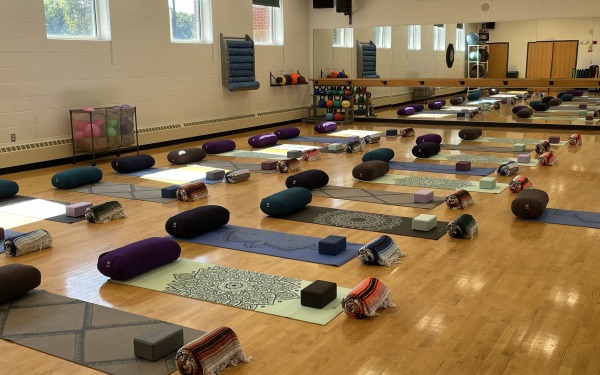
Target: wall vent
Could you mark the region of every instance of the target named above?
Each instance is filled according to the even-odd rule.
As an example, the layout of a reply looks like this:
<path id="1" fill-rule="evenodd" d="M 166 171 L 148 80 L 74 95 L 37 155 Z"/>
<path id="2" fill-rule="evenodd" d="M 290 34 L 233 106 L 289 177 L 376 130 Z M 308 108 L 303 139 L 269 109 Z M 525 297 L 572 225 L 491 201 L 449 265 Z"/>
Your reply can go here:
<path id="1" fill-rule="evenodd" d="M 71 144 L 72 142 L 70 138 L 66 139 L 54 140 L 50 141 L 38 142 L 23 144 L 12 146 L 6 146 L 0 147 L 0 153 L 7 153 L 37 149 L 48 147 L 58 146 L 62 145 Z"/>
<path id="2" fill-rule="evenodd" d="M 307 110 L 311 108 L 309 107 L 296 107 L 298 108 L 293 108 L 283 109 L 272 111 L 257 113 L 256 115 L 257 117 L 273 115 L 284 113 L 287 113 L 302 110 Z"/>
<path id="3" fill-rule="evenodd" d="M 183 123 L 183 127 L 190 127 L 217 123 L 229 121 L 253 118 L 257 116 L 253 114 L 249 114 L 247 115 L 231 116 L 229 117 L 217 118 L 205 120 L 201 120 L 190 122 Z"/>
<path id="4" fill-rule="evenodd" d="M 140 134 L 145 133 L 149 133 L 158 131 L 162 131 L 175 129 L 179 129 L 182 127 L 181 124 L 170 124 L 172 125 L 156 126 L 157 127 L 144 128 L 138 129 L 138 133 Z"/>

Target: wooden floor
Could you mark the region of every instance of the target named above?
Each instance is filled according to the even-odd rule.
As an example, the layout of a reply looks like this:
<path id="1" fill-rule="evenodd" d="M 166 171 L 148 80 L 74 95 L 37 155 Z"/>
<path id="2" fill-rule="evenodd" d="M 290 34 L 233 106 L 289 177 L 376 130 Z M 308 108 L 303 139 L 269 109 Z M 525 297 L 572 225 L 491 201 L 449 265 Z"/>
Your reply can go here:
<path id="1" fill-rule="evenodd" d="M 323 237 L 330 234 L 346 236 L 348 241 L 365 243 L 378 237 L 378 233 L 286 221 L 267 217 L 258 209 L 261 198 L 284 189 L 286 174 L 255 174 L 244 183 L 208 185 L 209 197 L 199 202 L 162 204 L 120 199 L 128 218 L 104 224 L 40 222 L 23 223 L 1 216 L 0 225 L 22 231 L 44 228 L 54 236 L 53 248 L 15 258 L 1 256 L 0 264 L 25 263 L 38 267 L 43 274 L 40 289 L 207 331 L 223 324 L 232 328 L 238 335 L 246 353 L 254 359 L 227 370 L 227 374 L 494 374 L 600 374 L 600 230 L 520 221 L 511 214 L 510 204 L 516 195 L 507 190 L 500 194 L 472 193 L 476 204 L 460 211 L 441 206 L 428 210 L 314 197 L 311 205 L 413 217 L 423 213 L 438 215 L 438 220 L 449 221 L 463 213 L 473 214 L 480 228 L 475 240 L 450 239 L 447 235 L 436 241 L 391 235 L 406 255 L 401 263 L 388 267 L 363 266 L 355 259 L 340 268 L 181 242 L 183 258 L 307 280 L 323 279 L 351 288 L 367 277 L 378 277 L 391 290 L 396 307 L 380 311 L 380 316 L 362 320 L 348 319 L 343 313 L 324 326 L 179 297 L 110 282 L 95 269 L 98 254 L 150 236 L 165 236 L 164 223 L 176 213 L 206 204 L 222 205 L 231 211 L 231 224 Z M 597 195 L 600 184 L 600 133 L 581 131 L 584 143 L 580 148 L 557 147 L 558 166 L 523 168 L 519 171 L 550 196 L 549 207 L 600 212 Z M 99 372 L 4 341 L 0 341 L 0 373 L 5 374 L 94 374 Z M 63 201 L 103 203 L 111 198 L 53 189 L 50 177 L 71 164 L 1 176 L 19 182 L 20 194 Z M 371 184 L 355 180 L 350 172 L 360 161 L 362 154 L 323 154 L 320 161 L 302 162 L 302 169 L 323 169 L 330 177 L 330 184 L 412 193 L 419 188 Z M 566 139 L 571 132 L 543 131 L 515 128 L 484 129 L 484 136 L 547 139 L 550 134 Z M 393 148 L 396 161 L 412 161 L 413 138 L 382 138 L 381 143 L 366 146 L 366 151 L 381 147 Z M 97 163 L 104 173 L 103 181 L 164 187 L 166 183 L 112 174 L 109 156 Z M 439 133 L 446 143 L 460 143 L 457 133 L 461 125 L 440 127 L 414 125 L 417 134 Z M 158 167 L 168 167 L 166 155 L 174 146 L 146 151 L 155 157 Z M 232 137 L 240 149 L 248 149 L 247 137 L 273 129 L 241 133 Z M 391 125 L 360 123 L 343 127 L 384 131 Z M 476 180 L 480 177 L 418 173 L 425 176 Z M 311 125 L 298 124 L 303 135 L 315 135 Z M 445 196 L 450 191 L 436 189 L 435 195 Z M 233 160 L 225 157 L 209 156 L 209 160 Z M 199 146 L 202 142 L 190 142 L 180 146 Z M 498 177 L 499 182 L 508 182 L 511 177 Z M 404 175 L 416 172 L 390 171 Z"/>

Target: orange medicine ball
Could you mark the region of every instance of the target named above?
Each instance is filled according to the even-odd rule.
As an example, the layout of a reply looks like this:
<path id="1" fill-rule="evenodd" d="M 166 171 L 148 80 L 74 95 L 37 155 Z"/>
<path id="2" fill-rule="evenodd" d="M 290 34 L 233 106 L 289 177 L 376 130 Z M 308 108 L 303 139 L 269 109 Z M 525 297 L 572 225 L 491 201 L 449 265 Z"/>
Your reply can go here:
<path id="1" fill-rule="evenodd" d="M 291 76 L 291 84 L 298 84 L 299 82 L 299 80 L 300 74 L 296 73 L 292 73 Z"/>

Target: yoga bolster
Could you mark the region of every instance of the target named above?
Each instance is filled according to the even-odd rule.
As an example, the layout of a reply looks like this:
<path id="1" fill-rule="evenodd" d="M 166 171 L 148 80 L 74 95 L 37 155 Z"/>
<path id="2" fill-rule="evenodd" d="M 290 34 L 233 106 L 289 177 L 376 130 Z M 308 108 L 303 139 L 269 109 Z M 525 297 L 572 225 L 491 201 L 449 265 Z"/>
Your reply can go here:
<path id="1" fill-rule="evenodd" d="M 450 194 L 446 196 L 446 205 L 450 208 L 454 209 L 455 208 L 459 208 L 466 209 L 469 205 L 474 203 L 473 199 L 469 192 L 463 189 L 459 189 Z"/>
<path id="2" fill-rule="evenodd" d="M 326 172 L 316 169 L 312 169 L 300 172 L 287 178 L 285 184 L 287 188 L 298 187 L 302 187 L 310 190 L 321 187 L 327 185 L 329 181 L 329 177 Z"/>
<path id="3" fill-rule="evenodd" d="M 286 128 L 281 128 L 274 131 L 274 133 L 278 138 L 278 139 L 282 140 L 294 138 L 300 135 L 300 129 L 295 127 L 284 127 Z"/>
<path id="4" fill-rule="evenodd" d="M 457 96 L 450 99 L 450 104 L 455 105 L 459 105 L 463 103 L 465 99 L 465 98 L 461 96 Z"/>
<path id="5" fill-rule="evenodd" d="M 204 233 L 211 231 L 227 224 L 230 218 L 230 212 L 224 207 L 216 205 L 205 205 L 182 212 L 168 219 L 165 224 L 165 229 L 171 236 L 179 238 L 192 238 Z"/>
<path id="6" fill-rule="evenodd" d="M 524 108 L 528 108 L 527 106 L 521 105 L 516 105 L 518 106 L 514 106 L 511 111 L 512 111 L 513 114 L 517 114 L 520 110 Z"/>
<path id="7" fill-rule="evenodd" d="M 183 165 L 199 161 L 205 158 L 207 155 L 206 151 L 201 148 L 197 147 L 188 148 L 170 151 L 167 156 L 167 160 L 172 164 L 179 165 Z"/>
<path id="8" fill-rule="evenodd" d="M 437 134 L 426 134 L 420 136 L 416 138 L 416 144 L 420 144 L 426 142 L 434 142 L 439 144 L 443 141 L 441 135 Z"/>
<path id="9" fill-rule="evenodd" d="M 151 270 L 155 268 L 171 262 L 179 258 L 181 251 L 180 245 L 174 240 L 166 238 L 156 237 L 152 237 L 140 241 L 129 244 L 111 251 L 102 253 L 99 257 L 97 263 L 97 268 L 101 274 L 115 280 L 127 280 Z"/>
<path id="10" fill-rule="evenodd" d="M 555 98 L 552 96 L 545 96 L 541 99 L 542 103 L 546 103 L 547 104 L 553 99 Z"/>
<path id="11" fill-rule="evenodd" d="M 458 134 L 459 137 L 464 140 L 473 140 L 481 136 L 483 131 L 479 128 L 468 128 L 466 129 L 461 129 Z"/>
<path id="12" fill-rule="evenodd" d="M 558 105 L 562 104 L 562 100 L 559 98 L 554 98 L 547 102 L 551 106 L 560 106 Z"/>
<path id="13" fill-rule="evenodd" d="M 299 160 L 295 158 L 287 158 L 289 159 L 279 160 L 277 163 L 277 168 L 278 172 L 283 173 L 291 173 L 299 171 L 301 169 L 301 165 Z"/>
<path id="14" fill-rule="evenodd" d="M 337 123 L 335 122 L 330 121 L 328 122 L 319 123 L 314 126 L 314 130 L 319 133 L 326 133 L 331 132 L 337 129 Z"/>
<path id="15" fill-rule="evenodd" d="M 411 107 L 415 109 L 416 112 L 419 112 L 424 110 L 425 106 L 423 104 L 417 103 L 413 103 L 415 104 L 410 104 Z"/>
<path id="16" fill-rule="evenodd" d="M 0 180 L 0 199 L 3 199 L 11 197 L 17 194 L 19 190 L 19 187 L 17 183 L 13 181 L 9 180 Z"/>
<path id="17" fill-rule="evenodd" d="M 517 117 L 522 118 L 528 118 L 532 116 L 533 114 L 533 109 L 529 108 L 525 107 L 527 108 L 523 108 L 516 113 Z"/>
<path id="18" fill-rule="evenodd" d="M 32 252 L 39 251 L 52 246 L 52 236 L 45 230 L 39 229 L 12 237 L 4 240 L 4 251 L 7 256 L 20 256 Z"/>
<path id="19" fill-rule="evenodd" d="M 545 191 L 537 189 L 526 189 L 520 191 L 515 199 L 511 202 L 511 210 L 514 215 L 523 219 L 536 219 L 542 215 L 549 201 L 549 197 Z"/>
<path id="20" fill-rule="evenodd" d="M 112 220 L 123 218 L 126 217 L 122 205 L 117 201 L 109 201 L 104 203 L 87 208 L 85 213 L 85 217 L 88 222 L 93 223 L 107 223 Z"/>
<path id="21" fill-rule="evenodd" d="M 482 92 L 478 90 L 474 91 L 473 91 L 467 95 L 467 99 L 470 101 L 472 101 L 480 99 L 482 95 Z"/>
<path id="22" fill-rule="evenodd" d="M 403 107 L 398 109 L 397 111 L 397 115 L 410 115 L 415 113 L 416 111 L 413 107 L 407 106 L 409 107 Z"/>
<path id="23" fill-rule="evenodd" d="M 208 154 L 217 154 L 232 151 L 236 149 L 236 143 L 232 140 L 218 140 L 214 141 L 207 142 L 202 145 L 202 149 Z"/>
<path id="24" fill-rule="evenodd" d="M 368 152 L 363 155 L 362 160 L 364 162 L 372 160 L 379 160 L 383 161 L 388 162 L 394 158 L 395 154 L 393 150 L 389 148 L 380 148 Z"/>
<path id="25" fill-rule="evenodd" d="M 428 108 L 433 110 L 436 109 L 440 109 L 442 108 L 444 104 L 440 101 L 433 101 L 435 102 L 430 102 L 427 104 Z"/>
<path id="26" fill-rule="evenodd" d="M 542 101 L 538 100 L 532 100 L 531 102 L 530 100 L 529 106 L 532 108 L 534 108 L 535 105 L 542 103 Z"/>
<path id="27" fill-rule="evenodd" d="M 568 93 L 566 93 L 561 96 L 560 97 L 561 100 L 566 101 L 572 101 L 573 97 L 573 95 Z"/>
<path id="28" fill-rule="evenodd" d="M 391 291 L 378 279 L 370 277 L 363 280 L 348 293 L 342 300 L 342 306 L 346 315 L 351 318 L 358 319 L 366 317 L 378 315 L 377 310 L 382 308 L 393 307 L 395 306 L 391 299 Z"/>
<path id="29" fill-rule="evenodd" d="M 352 174 L 354 178 L 365 181 L 370 181 L 377 178 L 382 176 L 389 172 L 390 168 L 388 163 L 384 161 L 380 160 L 371 160 L 362 163 L 354 167 L 352 171 Z"/>
<path id="30" fill-rule="evenodd" d="M 268 133 L 270 134 L 266 134 L 251 136 L 248 140 L 248 144 L 253 147 L 265 147 L 274 145 L 278 142 L 279 138 L 274 134 L 272 133 Z"/>
<path id="31" fill-rule="evenodd" d="M 0 305 L 7 303 L 14 300 L 18 299 L 41 284 L 41 274 L 39 270 L 33 266 L 19 263 L 13 263 L 1 266 L 0 267 Z"/>
<path id="32" fill-rule="evenodd" d="M 250 178 L 250 171 L 247 169 L 237 169 L 239 170 L 235 170 L 227 172 L 224 177 L 224 180 L 229 183 L 235 183 L 247 180 Z"/>
<path id="33" fill-rule="evenodd" d="M 308 189 L 301 187 L 293 187 L 286 190 L 281 191 L 270 196 L 263 198 L 260 203 L 260 209 L 266 214 L 270 216 L 285 216 L 295 212 L 303 208 L 312 201 L 312 193 Z"/>
<path id="34" fill-rule="evenodd" d="M 457 218 L 450 222 L 447 226 L 447 231 L 448 235 L 452 238 L 462 238 L 473 239 L 478 230 L 478 226 L 475 219 L 471 215 L 467 214 L 462 214 Z"/>
<path id="35" fill-rule="evenodd" d="M 535 103 L 533 107 L 534 110 L 539 111 L 546 111 L 549 107 L 550 106 L 546 103 L 542 103 L 544 102 L 540 103 Z"/>
<path id="36" fill-rule="evenodd" d="M 584 94 L 584 90 L 578 89 L 574 90 L 570 93 L 575 97 L 578 97 L 583 95 Z"/>
<path id="37" fill-rule="evenodd" d="M 117 172 L 122 173 L 130 173 L 150 168 L 155 165 L 155 159 L 151 155 L 143 154 L 136 155 L 126 156 L 116 158 L 112 160 L 111 165 L 113 169 Z"/>
<path id="38" fill-rule="evenodd" d="M 415 145 L 412 149 L 412 153 L 415 157 L 422 158 L 427 158 L 431 156 L 436 155 L 440 150 L 440 144 L 435 142 L 426 142 L 419 144 Z"/>
<path id="39" fill-rule="evenodd" d="M 98 182 L 102 179 L 102 171 L 98 168 L 94 166 L 87 166 L 83 167 L 77 167 L 62 171 L 54 175 L 51 180 L 52 185 L 58 189 L 70 189 L 81 186 Z"/>
<path id="40" fill-rule="evenodd" d="M 205 183 L 201 181 L 197 181 L 184 184 L 179 187 L 176 192 L 176 196 L 179 201 L 190 202 L 199 200 L 208 197 L 208 189 Z"/>

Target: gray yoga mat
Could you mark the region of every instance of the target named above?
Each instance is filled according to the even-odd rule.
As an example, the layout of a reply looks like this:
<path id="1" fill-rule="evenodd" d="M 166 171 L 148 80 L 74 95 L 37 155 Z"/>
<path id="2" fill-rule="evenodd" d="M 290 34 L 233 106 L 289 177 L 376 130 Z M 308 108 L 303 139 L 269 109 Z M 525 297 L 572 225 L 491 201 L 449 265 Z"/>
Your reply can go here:
<path id="1" fill-rule="evenodd" d="M 486 176 L 494 172 L 496 168 L 473 167 L 467 171 L 457 171 L 455 165 L 409 162 L 404 162 L 390 161 L 389 164 L 390 169 L 401 170 L 407 170 L 424 172 L 441 173 L 450 174 L 463 175 Z"/>
<path id="2" fill-rule="evenodd" d="M 100 182 L 93 184 L 85 185 L 71 190 L 83 193 L 100 195 L 121 198 L 147 201 L 159 203 L 168 203 L 178 200 L 175 198 L 162 198 L 160 188 L 127 184 L 123 184 L 106 182 Z"/>
<path id="3" fill-rule="evenodd" d="M 69 224 L 85 220 L 85 217 L 70 217 L 66 216 L 66 206 L 71 203 L 49 200 L 17 195 L 12 197 L 0 200 L 0 212 L 27 217 L 65 223 Z"/>
<path id="4" fill-rule="evenodd" d="M 600 229 L 600 213 L 581 211 L 560 209 L 546 208 L 541 216 L 536 219 L 523 219 L 521 220 L 541 222 L 552 224 L 566 225 Z"/>
<path id="5" fill-rule="evenodd" d="M 461 144 L 440 144 L 441 149 L 451 150 L 466 151 L 484 152 L 507 153 L 514 153 L 519 154 L 530 153 L 534 149 L 527 149 L 524 151 L 516 151 L 511 147 L 501 147 L 485 146 L 481 146 Z"/>
<path id="6" fill-rule="evenodd" d="M 356 188 L 345 187 L 341 186 L 326 185 L 320 188 L 312 189 L 311 193 L 316 196 L 366 202 L 408 207 L 417 208 L 432 209 L 445 202 L 445 197 L 441 197 L 435 196 L 432 202 L 426 203 L 414 203 L 413 193 L 402 193 L 387 191 Z"/>
<path id="7" fill-rule="evenodd" d="M 189 165 L 191 166 L 196 166 L 209 167 L 217 169 L 226 169 L 230 170 L 243 169 L 247 169 L 251 172 L 264 173 L 274 173 L 278 170 L 264 170 L 261 168 L 261 164 L 226 161 L 203 160 L 195 163 Z"/>

